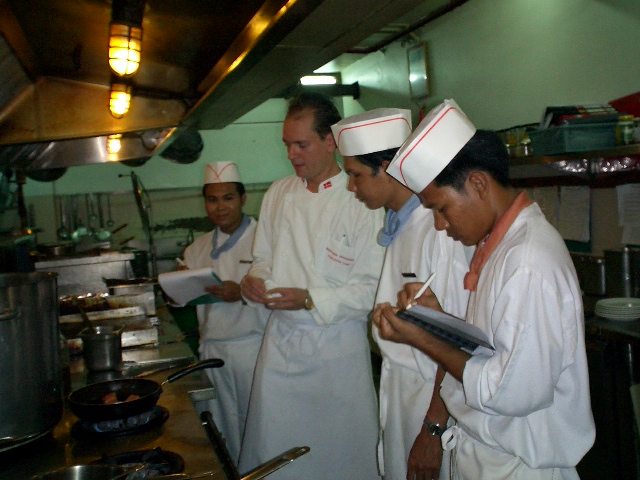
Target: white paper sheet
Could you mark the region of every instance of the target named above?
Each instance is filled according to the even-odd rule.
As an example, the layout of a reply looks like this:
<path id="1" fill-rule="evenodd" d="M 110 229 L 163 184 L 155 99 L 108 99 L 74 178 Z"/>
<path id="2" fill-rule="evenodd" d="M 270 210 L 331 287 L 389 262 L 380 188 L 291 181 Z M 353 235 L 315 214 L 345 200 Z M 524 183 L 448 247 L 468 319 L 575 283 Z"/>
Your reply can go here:
<path id="1" fill-rule="evenodd" d="M 556 228 L 558 228 L 559 198 L 558 189 L 557 185 L 547 187 L 537 187 L 530 190 L 530 196 L 540 207 L 548 221 Z"/>
<path id="2" fill-rule="evenodd" d="M 624 226 L 633 226 L 640 227 L 640 184 L 627 184 L 618 186 L 616 188 L 618 199 L 618 209 L 619 225 Z"/>
<path id="3" fill-rule="evenodd" d="M 623 227 L 622 244 L 636 245 L 640 245 L 640 184 L 627 184 L 618 186 L 616 188 L 618 204 L 618 224 Z"/>
<path id="4" fill-rule="evenodd" d="M 221 281 L 214 272 L 212 268 L 207 267 L 203 268 L 180 270 L 172 272 L 161 273 L 158 277 L 159 284 L 166 294 L 178 305 L 184 305 L 206 294 L 204 287 L 212 285 L 221 285 Z"/>
<path id="5" fill-rule="evenodd" d="M 572 240 L 584 242 L 588 242 L 590 238 L 590 189 L 586 186 L 564 186 L 560 188 L 560 198 L 557 229 L 565 240 Z"/>

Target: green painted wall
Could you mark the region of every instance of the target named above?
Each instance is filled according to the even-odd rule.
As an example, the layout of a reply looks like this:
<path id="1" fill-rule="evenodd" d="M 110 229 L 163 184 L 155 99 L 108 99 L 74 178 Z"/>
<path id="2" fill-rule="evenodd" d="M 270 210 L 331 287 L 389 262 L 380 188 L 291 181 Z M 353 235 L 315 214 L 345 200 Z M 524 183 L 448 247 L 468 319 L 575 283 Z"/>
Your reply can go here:
<path id="1" fill-rule="evenodd" d="M 428 69 L 431 92 L 427 98 L 416 102 L 410 101 L 407 70 L 406 49 L 410 46 L 398 41 L 382 51 L 371 54 L 342 71 L 343 83 L 360 82 L 362 95 L 358 101 L 345 100 L 345 111 L 347 115 L 374 108 L 394 106 L 413 109 L 415 124 L 421 105 L 429 109 L 446 98 L 454 98 L 474 123 L 481 128 L 501 129 L 521 124 L 539 122 L 545 106 L 590 103 L 603 103 L 640 90 L 640 0 L 473 0 L 415 32 L 420 41 L 427 41 Z"/>

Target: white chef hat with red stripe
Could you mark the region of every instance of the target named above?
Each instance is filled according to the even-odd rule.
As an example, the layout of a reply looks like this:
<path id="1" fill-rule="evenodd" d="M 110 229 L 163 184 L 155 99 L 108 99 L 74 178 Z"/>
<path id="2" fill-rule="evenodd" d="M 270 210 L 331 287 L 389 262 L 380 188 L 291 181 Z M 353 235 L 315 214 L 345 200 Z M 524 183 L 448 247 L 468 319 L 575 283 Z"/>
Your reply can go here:
<path id="1" fill-rule="evenodd" d="M 217 183 L 237 182 L 241 182 L 239 171 L 236 163 L 220 161 L 207 164 L 205 167 L 204 180 L 204 184 Z"/>
<path id="2" fill-rule="evenodd" d="M 386 172 L 416 193 L 420 193 L 428 186 L 475 134 L 476 129 L 453 99 L 445 101 L 430 111 L 420 123 L 399 149 L 392 161 L 387 168 Z"/>
<path id="3" fill-rule="evenodd" d="M 388 108 L 379 108 L 345 118 L 332 126 L 332 130 L 337 147 L 342 156 L 356 156 L 400 147 L 411 132 L 411 111 L 406 109 Z"/>

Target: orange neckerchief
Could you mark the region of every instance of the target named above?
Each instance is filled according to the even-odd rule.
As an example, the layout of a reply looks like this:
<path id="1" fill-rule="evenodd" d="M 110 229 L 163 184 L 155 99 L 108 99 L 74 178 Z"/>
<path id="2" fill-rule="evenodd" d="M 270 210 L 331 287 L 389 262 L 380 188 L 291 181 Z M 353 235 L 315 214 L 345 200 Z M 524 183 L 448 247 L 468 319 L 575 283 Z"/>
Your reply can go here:
<path id="1" fill-rule="evenodd" d="M 485 239 L 478 244 L 470 264 L 470 271 L 464 276 L 464 289 L 475 292 L 481 271 L 491 255 L 502 239 L 521 211 L 533 203 L 525 191 L 522 191 L 514 201 L 498 220 Z"/>

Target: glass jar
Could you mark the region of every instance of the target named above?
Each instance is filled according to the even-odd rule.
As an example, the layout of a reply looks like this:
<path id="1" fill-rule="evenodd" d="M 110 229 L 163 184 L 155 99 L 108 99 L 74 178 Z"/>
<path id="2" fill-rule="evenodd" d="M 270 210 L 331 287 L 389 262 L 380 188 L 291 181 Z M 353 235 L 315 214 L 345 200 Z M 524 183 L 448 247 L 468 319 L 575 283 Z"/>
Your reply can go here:
<path id="1" fill-rule="evenodd" d="M 634 120 L 633 133 L 634 142 L 636 143 L 640 143 L 640 118 L 635 118 Z"/>
<path id="2" fill-rule="evenodd" d="M 618 122 L 616 128 L 616 141 L 618 145 L 628 145 L 634 143 L 634 115 L 623 115 L 619 117 Z"/>

